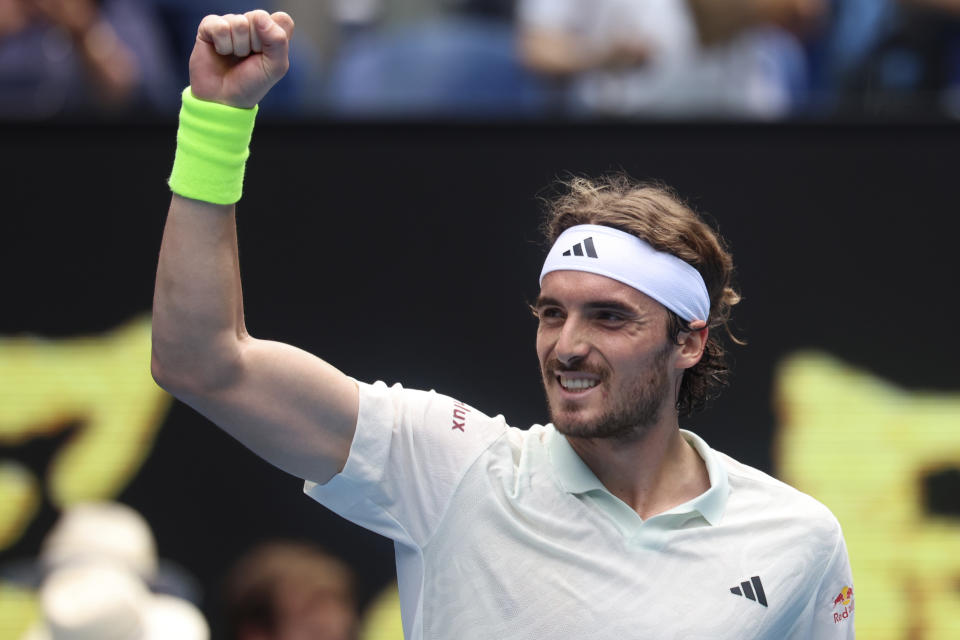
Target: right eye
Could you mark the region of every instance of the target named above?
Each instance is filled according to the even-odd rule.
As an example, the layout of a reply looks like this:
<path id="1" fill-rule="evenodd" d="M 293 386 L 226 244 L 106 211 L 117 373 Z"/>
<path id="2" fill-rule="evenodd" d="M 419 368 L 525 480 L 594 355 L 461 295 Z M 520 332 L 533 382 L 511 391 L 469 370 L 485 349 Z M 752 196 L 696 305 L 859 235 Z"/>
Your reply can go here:
<path id="1" fill-rule="evenodd" d="M 563 313 L 561 309 L 557 307 L 542 307 L 535 310 L 535 315 L 542 321 L 561 319 L 563 318 Z"/>

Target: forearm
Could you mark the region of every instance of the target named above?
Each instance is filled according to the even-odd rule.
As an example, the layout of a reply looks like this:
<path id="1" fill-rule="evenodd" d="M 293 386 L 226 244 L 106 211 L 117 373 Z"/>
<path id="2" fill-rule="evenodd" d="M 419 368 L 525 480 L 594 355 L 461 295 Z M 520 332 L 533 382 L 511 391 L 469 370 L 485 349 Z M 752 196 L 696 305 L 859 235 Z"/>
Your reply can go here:
<path id="1" fill-rule="evenodd" d="M 212 204 L 173 195 L 162 242 L 156 279 L 153 310 L 153 368 L 155 377 L 165 386 L 199 388 L 216 386 L 225 382 L 237 361 L 239 344 L 246 335 L 243 319 L 241 287 L 238 260 L 234 206 Z"/>
<path id="2" fill-rule="evenodd" d="M 242 15 L 207 16 L 200 24 L 190 64 L 191 89 L 184 92 L 177 141 L 177 151 L 169 181 L 173 196 L 163 238 L 156 281 L 153 317 L 153 375 L 159 383 L 271 463 L 299 477 L 323 484 L 345 465 L 358 417 L 359 393 L 356 383 L 331 365 L 306 352 L 281 343 L 250 338 L 245 331 L 238 258 L 234 203 L 241 199 L 245 163 L 259 101 L 285 73 L 289 63 L 289 41 L 295 25 L 289 15 L 255 10 Z"/>
<path id="3" fill-rule="evenodd" d="M 245 338 L 235 222 L 235 204 L 241 197 L 245 164 L 257 109 L 232 107 L 230 99 L 201 99 L 196 96 L 192 87 L 184 91 L 177 140 L 177 150 L 169 181 L 173 195 L 162 243 L 155 290 L 154 313 L 154 377 L 168 388 L 194 393 L 215 390 L 230 382 L 238 370 L 240 342 Z"/>

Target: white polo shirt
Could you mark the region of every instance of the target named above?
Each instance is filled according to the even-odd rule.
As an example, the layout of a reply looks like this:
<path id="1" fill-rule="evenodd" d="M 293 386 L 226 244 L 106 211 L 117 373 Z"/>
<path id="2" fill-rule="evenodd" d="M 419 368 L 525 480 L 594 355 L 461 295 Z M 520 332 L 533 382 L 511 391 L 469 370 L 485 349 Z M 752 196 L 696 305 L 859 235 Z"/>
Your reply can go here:
<path id="1" fill-rule="evenodd" d="M 646 520 L 606 490 L 553 425 L 536 425 L 525 431 L 507 426 L 502 416 L 491 418 L 450 397 L 378 384 L 361 384 L 358 427 L 344 470 L 324 485 L 306 482 L 305 492 L 345 518 L 394 540 L 405 636 L 410 640 L 667 639 L 826 639 L 854 637 L 852 582 L 846 549 L 838 522 L 822 503 L 713 449 L 691 432 L 682 433 L 706 463 L 711 487 L 699 497 Z"/>

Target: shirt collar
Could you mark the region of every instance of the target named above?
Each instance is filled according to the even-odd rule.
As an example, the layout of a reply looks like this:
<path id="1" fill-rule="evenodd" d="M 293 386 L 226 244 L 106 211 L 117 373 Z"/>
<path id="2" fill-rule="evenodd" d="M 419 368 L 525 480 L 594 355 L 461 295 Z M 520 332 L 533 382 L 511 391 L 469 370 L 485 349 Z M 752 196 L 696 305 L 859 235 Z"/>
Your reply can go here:
<path id="1" fill-rule="evenodd" d="M 722 517 L 730 490 L 726 469 L 722 464 L 715 451 L 710 448 L 703 439 L 689 431 L 681 429 L 681 433 L 705 462 L 711 487 L 702 494 L 687 502 L 670 509 L 667 513 L 682 513 L 696 510 L 712 525 L 717 525 Z M 554 428 L 548 442 L 549 455 L 557 479 L 565 491 L 574 494 L 581 494 L 593 491 L 609 492 L 571 446 L 566 437 L 558 432 Z"/>
<path id="2" fill-rule="evenodd" d="M 607 490 L 571 446 L 566 437 L 554 429 L 552 435 L 548 443 L 549 453 L 556 477 L 561 485 L 567 493 L 580 494 L 595 490 Z"/>
<path id="3" fill-rule="evenodd" d="M 730 488 L 726 468 L 721 462 L 716 452 L 710 448 L 704 440 L 692 432 L 681 429 L 680 432 L 693 447 L 705 462 L 711 487 L 705 492 L 687 503 L 691 508 L 697 510 L 712 525 L 717 525 L 722 517 L 730 492 Z"/>

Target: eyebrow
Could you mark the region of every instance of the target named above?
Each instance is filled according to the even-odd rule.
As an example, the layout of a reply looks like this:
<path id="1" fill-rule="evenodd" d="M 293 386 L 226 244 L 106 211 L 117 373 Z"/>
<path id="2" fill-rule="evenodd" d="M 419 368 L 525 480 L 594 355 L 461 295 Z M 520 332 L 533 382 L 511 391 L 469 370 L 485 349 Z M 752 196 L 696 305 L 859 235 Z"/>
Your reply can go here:
<path id="1" fill-rule="evenodd" d="M 536 308 L 547 306 L 562 306 L 559 301 L 553 298 L 546 296 L 540 295 L 536 300 L 533 305 Z"/>
<path id="2" fill-rule="evenodd" d="M 589 302 L 584 305 L 587 309 L 595 310 L 600 309 L 618 311 L 625 314 L 634 316 L 641 315 L 640 311 L 622 302 L 615 300 L 598 300 Z M 564 305 L 554 298 L 542 295 L 537 298 L 533 308 L 538 308 L 546 306 L 553 306 L 564 307 Z"/>

